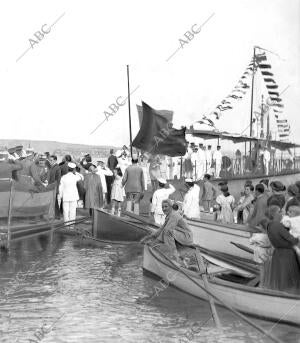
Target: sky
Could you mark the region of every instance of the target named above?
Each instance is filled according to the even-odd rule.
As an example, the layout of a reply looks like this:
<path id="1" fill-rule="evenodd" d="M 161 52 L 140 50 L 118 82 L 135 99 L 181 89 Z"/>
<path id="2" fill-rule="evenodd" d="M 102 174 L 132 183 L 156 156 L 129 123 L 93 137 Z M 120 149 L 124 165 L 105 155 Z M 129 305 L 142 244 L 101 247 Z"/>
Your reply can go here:
<path id="1" fill-rule="evenodd" d="M 289 86 L 282 96 L 285 114 L 292 127 L 291 139 L 300 143 L 299 133 L 300 82 L 300 0 L 170 1 L 155 0 L 69 1 L 14 1 L 0 3 L 0 31 L 2 47 L 0 58 L 0 105 L 3 139 L 48 140 L 87 144 L 120 146 L 129 142 L 128 103 L 115 108 L 115 113 L 105 121 L 105 111 L 111 113 L 110 105 L 123 102 L 127 95 L 126 64 L 130 66 L 131 105 L 133 136 L 138 132 L 138 125 L 136 105 L 144 101 L 153 108 L 174 110 L 174 127 L 189 126 L 211 111 L 233 89 L 252 57 L 254 44 L 260 46 L 278 54 L 269 54 L 273 72 L 280 92 Z M 246 129 L 249 124 L 250 108 L 249 92 L 232 110 L 226 111 L 217 124 L 218 129 L 239 133 Z M 188 39 L 183 35 L 193 27 L 201 31 Z M 180 39 L 185 39 L 186 44 L 180 45 Z M 43 36 L 39 33 L 42 29 L 46 32 Z M 100 122 L 104 123 L 94 132 Z"/>

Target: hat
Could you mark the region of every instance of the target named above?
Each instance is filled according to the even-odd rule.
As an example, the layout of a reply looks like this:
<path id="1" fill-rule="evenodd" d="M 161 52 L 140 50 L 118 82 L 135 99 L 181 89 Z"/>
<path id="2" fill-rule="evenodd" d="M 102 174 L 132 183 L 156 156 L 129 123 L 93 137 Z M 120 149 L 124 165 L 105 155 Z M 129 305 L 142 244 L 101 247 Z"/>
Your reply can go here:
<path id="1" fill-rule="evenodd" d="M 297 196 L 295 195 L 299 194 L 299 190 L 297 186 L 295 184 L 291 184 L 293 185 L 288 186 L 287 191 L 294 196 Z"/>
<path id="2" fill-rule="evenodd" d="M 270 183 L 270 187 L 271 187 L 273 191 L 277 191 L 278 192 L 287 190 L 286 189 L 286 187 L 279 181 L 274 181 Z"/>
<path id="3" fill-rule="evenodd" d="M 73 162 L 68 162 L 68 167 L 72 169 L 75 169 L 76 168 L 76 164 Z"/>
<path id="4" fill-rule="evenodd" d="M 15 151 L 20 151 L 24 148 L 22 147 L 24 146 L 20 145 L 15 147 Z"/>
<path id="5" fill-rule="evenodd" d="M 166 184 L 168 182 L 163 178 L 158 178 L 157 181 L 162 184 Z"/>
<path id="6" fill-rule="evenodd" d="M 137 160 L 138 159 L 138 155 L 134 153 L 133 152 L 132 157 L 133 160 Z"/>
<path id="7" fill-rule="evenodd" d="M 9 148 L 8 150 L 9 154 L 12 154 L 16 152 L 16 148 L 14 146 L 13 148 Z"/>
<path id="8" fill-rule="evenodd" d="M 192 178 L 188 178 L 184 180 L 186 181 L 184 182 L 189 183 L 194 183 L 194 180 Z"/>

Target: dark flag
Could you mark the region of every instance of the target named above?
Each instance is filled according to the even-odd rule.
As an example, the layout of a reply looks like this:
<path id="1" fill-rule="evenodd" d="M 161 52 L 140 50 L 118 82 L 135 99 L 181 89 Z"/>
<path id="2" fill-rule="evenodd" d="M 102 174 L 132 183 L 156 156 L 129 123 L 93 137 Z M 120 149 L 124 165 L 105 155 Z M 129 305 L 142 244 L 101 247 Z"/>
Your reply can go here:
<path id="1" fill-rule="evenodd" d="M 156 114 L 157 113 L 161 115 L 166 118 L 169 122 L 172 122 L 173 118 L 173 111 L 165 110 L 156 110 Z M 135 106 L 137 106 L 139 122 L 140 128 L 142 123 L 143 117 L 143 110 L 142 106 L 138 105 Z"/>
<path id="2" fill-rule="evenodd" d="M 171 156 L 181 156 L 185 155 L 186 151 L 187 142 L 185 138 L 185 132 L 186 128 L 178 129 L 174 129 L 171 122 L 169 122 L 167 118 L 143 102 L 142 101 L 143 118 L 140 129 L 132 144 L 136 148 L 155 154 L 159 154 Z"/>

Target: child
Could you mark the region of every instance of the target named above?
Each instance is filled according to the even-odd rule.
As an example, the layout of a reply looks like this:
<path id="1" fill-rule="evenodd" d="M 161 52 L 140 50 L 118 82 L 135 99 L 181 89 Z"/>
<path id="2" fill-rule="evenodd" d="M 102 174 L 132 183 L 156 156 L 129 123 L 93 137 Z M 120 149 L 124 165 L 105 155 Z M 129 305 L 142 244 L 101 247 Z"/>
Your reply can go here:
<path id="1" fill-rule="evenodd" d="M 283 217 L 281 221 L 282 224 L 286 227 L 290 229 L 290 234 L 296 238 L 300 238 L 300 207 L 298 206 L 289 206 L 287 213 L 289 215 Z M 299 263 L 300 263 L 300 249 L 298 246 L 294 246 L 294 249 L 296 252 Z"/>
<path id="2" fill-rule="evenodd" d="M 215 187 L 211 184 L 210 180 L 211 176 L 209 174 L 205 174 L 204 176 L 203 183 L 203 188 L 202 199 L 204 210 L 205 212 L 209 212 L 211 208 L 212 202 L 216 197 L 216 191 Z"/>
<path id="3" fill-rule="evenodd" d="M 229 193 L 227 185 L 224 185 L 220 187 L 222 194 L 220 195 L 216 198 L 216 202 L 219 206 L 219 211 L 217 220 L 223 223 L 234 223 L 233 210 L 235 200 L 233 196 Z"/>
<path id="4" fill-rule="evenodd" d="M 122 201 L 123 203 L 125 193 L 123 188 L 122 185 L 122 176 L 123 176 L 122 172 L 120 168 L 115 168 L 113 172 L 114 176 L 114 181 L 112 187 L 111 195 L 112 205 L 111 213 L 115 215 L 115 208 L 119 217 L 121 214 L 121 209 L 120 205 Z"/>

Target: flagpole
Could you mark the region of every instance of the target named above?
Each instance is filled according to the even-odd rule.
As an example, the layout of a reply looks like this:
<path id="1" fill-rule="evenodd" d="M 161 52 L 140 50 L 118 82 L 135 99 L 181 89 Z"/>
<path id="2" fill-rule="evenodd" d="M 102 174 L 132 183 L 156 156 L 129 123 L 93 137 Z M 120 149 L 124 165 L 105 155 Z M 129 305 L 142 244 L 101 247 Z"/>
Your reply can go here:
<path id="1" fill-rule="evenodd" d="M 252 132 L 253 114 L 253 106 L 254 88 L 254 84 L 255 66 L 255 60 L 256 52 L 256 48 L 254 45 L 253 54 L 253 68 L 252 81 L 251 98 L 251 102 L 250 119 L 250 137 L 252 137 Z M 251 154 L 251 141 L 250 143 L 250 156 Z"/>
<path id="2" fill-rule="evenodd" d="M 128 94 L 128 106 L 129 122 L 129 126 L 130 142 L 130 151 L 132 157 L 132 133 L 131 118 L 131 114 L 130 97 L 130 89 L 129 72 L 129 65 L 127 65 L 127 78 Z"/>

